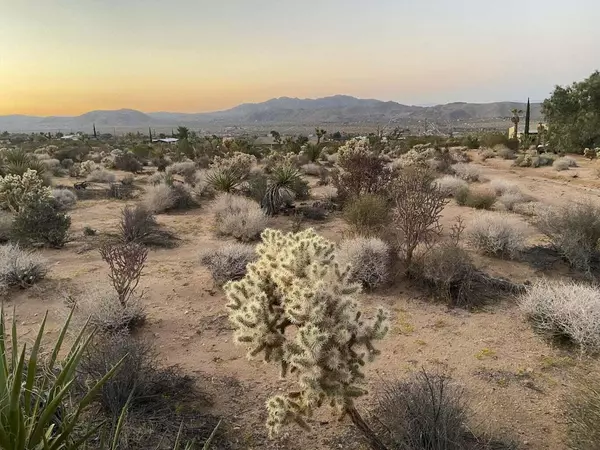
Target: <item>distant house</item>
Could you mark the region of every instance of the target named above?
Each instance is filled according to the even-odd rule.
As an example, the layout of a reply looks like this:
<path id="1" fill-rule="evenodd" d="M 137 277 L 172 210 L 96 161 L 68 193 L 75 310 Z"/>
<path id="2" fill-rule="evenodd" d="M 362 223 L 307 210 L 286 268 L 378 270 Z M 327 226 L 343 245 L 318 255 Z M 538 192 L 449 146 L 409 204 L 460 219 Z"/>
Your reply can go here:
<path id="1" fill-rule="evenodd" d="M 75 140 L 75 141 L 80 139 L 80 136 L 76 134 L 71 134 L 73 135 L 66 135 L 61 137 L 62 140 Z"/>
<path id="2" fill-rule="evenodd" d="M 159 142 L 166 143 L 170 144 L 178 142 L 178 139 L 176 138 L 160 138 L 158 139 L 153 139 L 152 142 Z"/>
<path id="3" fill-rule="evenodd" d="M 519 138 L 519 139 L 523 136 L 524 132 L 524 124 L 520 123 L 519 130 L 517 136 L 515 136 L 515 127 L 513 126 L 508 129 L 508 139 L 514 139 L 515 137 Z M 538 135 L 538 131 L 540 127 L 545 130 L 547 129 L 546 125 L 542 123 L 530 124 L 529 135 L 535 137 Z"/>

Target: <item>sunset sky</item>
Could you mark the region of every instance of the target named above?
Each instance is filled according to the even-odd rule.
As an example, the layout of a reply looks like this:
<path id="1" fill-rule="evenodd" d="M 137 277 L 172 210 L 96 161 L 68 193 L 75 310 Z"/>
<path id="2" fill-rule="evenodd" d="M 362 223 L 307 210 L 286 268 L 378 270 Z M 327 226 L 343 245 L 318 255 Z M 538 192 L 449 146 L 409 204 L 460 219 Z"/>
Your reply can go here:
<path id="1" fill-rule="evenodd" d="M 555 84 L 564 84 L 585 78 L 600 67 L 600 2 L 596 0 L 503 0 L 220 0 L 0 0 L 0 114 L 73 115 L 96 109 L 132 108 L 147 111 L 199 112 L 225 109 L 246 102 L 260 102 L 276 96 L 313 97 L 340 94 L 417 104 L 444 103 L 454 101 L 483 102 L 507 100 L 543 100 Z"/>

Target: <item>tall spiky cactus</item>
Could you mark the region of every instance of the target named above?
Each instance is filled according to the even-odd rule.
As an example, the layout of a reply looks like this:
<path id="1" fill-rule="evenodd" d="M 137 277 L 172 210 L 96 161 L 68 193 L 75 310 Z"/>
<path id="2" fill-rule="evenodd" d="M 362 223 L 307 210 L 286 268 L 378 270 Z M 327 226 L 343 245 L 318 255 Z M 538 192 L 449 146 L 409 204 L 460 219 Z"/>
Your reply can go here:
<path id="1" fill-rule="evenodd" d="M 318 408 L 324 404 L 335 407 L 341 415 L 348 414 L 359 428 L 366 425 L 354 407 L 354 399 L 366 393 L 362 385 L 364 375 L 361 369 L 365 362 L 365 352 L 369 361 L 378 353 L 373 344 L 374 340 L 382 339 L 388 331 L 387 313 L 380 308 L 373 320 L 364 320 L 356 297 L 360 290 L 360 285 L 350 281 L 349 267 L 340 267 L 336 260 L 334 244 L 319 236 L 311 228 L 296 234 L 267 229 L 262 234 L 262 243 L 255 248 L 260 259 L 248 265 L 246 276 L 240 280 L 227 283 L 224 287 L 229 302 L 230 320 L 234 326 L 235 342 L 249 347 L 249 357 L 261 356 L 267 361 L 280 365 L 282 377 L 292 373 L 297 379 L 298 389 L 269 399 L 267 403 L 268 414 L 267 425 L 270 435 L 275 435 L 287 424 L 296 423 L 304 428 L 308 427 L 306 420 Z M 371 442 L 374 448 L 386 448 L 376 445 Z M 377 440 L 374 434 L 368 438 Z"/>

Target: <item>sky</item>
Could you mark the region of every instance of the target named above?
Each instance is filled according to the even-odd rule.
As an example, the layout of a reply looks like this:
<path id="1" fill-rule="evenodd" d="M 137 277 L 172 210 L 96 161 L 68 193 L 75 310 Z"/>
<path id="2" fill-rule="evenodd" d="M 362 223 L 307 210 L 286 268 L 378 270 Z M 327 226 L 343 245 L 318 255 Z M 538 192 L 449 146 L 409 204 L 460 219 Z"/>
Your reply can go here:
<path id="1" fill-rule="evenodd" d="M 258 102 L 281 96 L 312 98 L 338 94 L 397 101 L 406 104 L 435 104 L 456 101 L 478 102 L 544 100 L 555 86 L 584 79 L 600 67 L 600 1 L 594 0 L 235 0 L 0 0 L 0 114 L 75 115 L 98 109 L 130 108 L 145 111 L 203 112 L 226 109 L 241 103 Z"/>

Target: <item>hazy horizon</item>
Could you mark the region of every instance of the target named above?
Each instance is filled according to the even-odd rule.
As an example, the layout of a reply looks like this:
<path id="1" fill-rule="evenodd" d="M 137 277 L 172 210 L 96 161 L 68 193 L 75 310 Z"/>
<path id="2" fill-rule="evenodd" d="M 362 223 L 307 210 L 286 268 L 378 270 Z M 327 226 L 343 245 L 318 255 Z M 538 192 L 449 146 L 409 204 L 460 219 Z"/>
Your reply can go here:
<path id="1" fill-rule="evenodd" d="M 146 112 L 205 112 L 223 110 L 244 103 L 256 103 L 279 97 L 316 98 L 341 94 L 413 105 L 459 102 L 534 101 L 544 100 L 555 85 L 581 80 L 600 67 L 600 33 L 594 19 L 600 16 L 600 5 L 590 0 L 574 0 L 567 5 L 559 0 L 518 2 L 514 0 L 487 4 L 474 0 L 451 2 L 440 0 L 407 1 L 377 0 L 367 3 L 356 0 L 330 0 L 297 2 L 268 0 L 216 2 L 205 0 L 173 0 L 167 3 L 156 0 L 47 0 L 42 3 L 35 0 L 0 0 L 0 115 L 14 114 L 75 116 L 92 110 L 134 109 Z"/>

